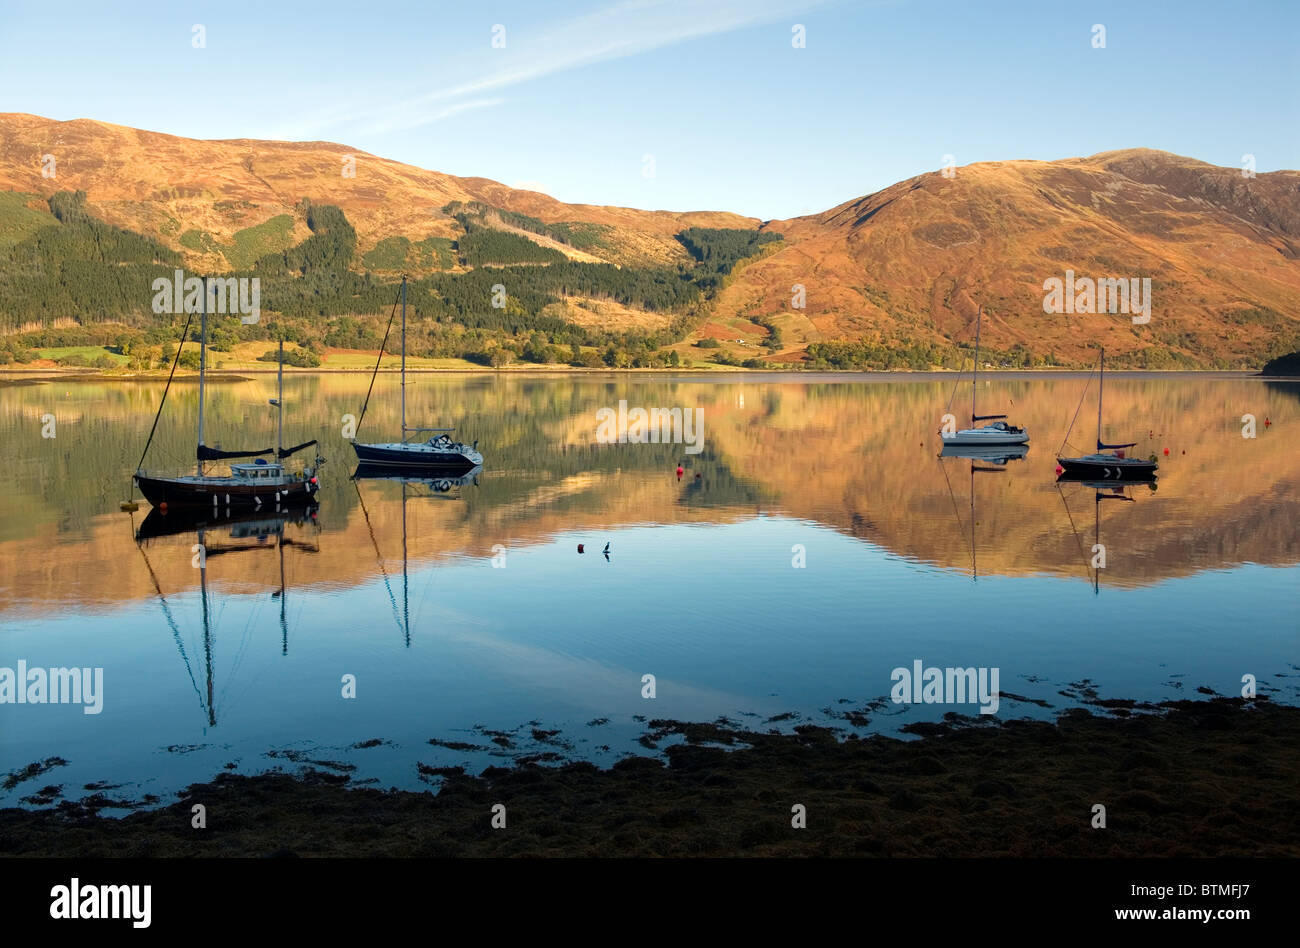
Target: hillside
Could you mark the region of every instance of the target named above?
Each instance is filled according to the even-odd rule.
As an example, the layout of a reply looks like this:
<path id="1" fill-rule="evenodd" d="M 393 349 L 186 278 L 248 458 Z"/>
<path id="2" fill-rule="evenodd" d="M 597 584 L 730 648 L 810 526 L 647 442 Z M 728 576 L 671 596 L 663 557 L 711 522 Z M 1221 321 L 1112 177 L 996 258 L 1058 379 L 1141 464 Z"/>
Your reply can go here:
<path id="1" fill-rule="evenodd" d="M 1244 178 L 1239 169 L 1217 167 L 1163 152 L 1131 150 L 1055 162 L 1013 161 L 962 166 L 952 178 L 929 172 L 814 216 L 764 224 L 786 236 L 786 247 L 745 270 L 717 301 L 720 316 L 774 319 L 789 343 L 863 339 L 901 343 L 973 342 L 975 305 L 986 307 L 982 342 L 1006 353 L 1020 347 L 1025 365 L 1046 355 L 1070 364 L 1095 362 L 1094 344 L 1140 368 L 1260 365 L 1263 355 L 1291 351 L 1300 327 L 1300 172 L 1284 171 Z M 1121 315 L 1050 315 L 1043 312 L 1044 281 L 1071 269 L 1080 277 L 1152 278 L 1151 322 L 1139 327 Z M 788 305 L 795 282 L 807 288 L 807 308 L 799 312 Z"/>
<path id="2" fill-rule="evenodd" d="M 672 236 L 685 227 L 755 227 L 758 220 L 721 212 L 675 213 L 589 205 L 567 205 L 538 192 L 517 190 L 484 178 L 463 178 L 409 166 L 335 143 L 189 139 L 84 119 L 61 122 L 26 114 L 0 113 L 0 190 L 47 195 L 59 190 L 86 191 L 91 211 L 108 223 L 156 238 L 186 256 L 191 266 L 230 270 L 231 264 L 220 251 L 202 252 L 180 238 L 195 230 L 221 247 L 252 239 L 246 232 L 258 226 L 269 232 L 263 239 L 266 250 L 282 249 L 310 236 L 301 219 L 271 237 L 271 221 L 294 212 L 301 199 L 340 207 L 354 227 L 363 253 L 388 237 L 405 236 L 413 241 L 456 235 L 455 221 L 441 210 L 451 202 L 477 202 L 536 218 L 546 223 L 580 222 L 610 229 L 612 245 L 592 251 L 599 259 L 656 261 L 686 258 Z M 56 156 L 56 179 L 42 178 L 42 155 Z M 345 168 L 344 159 L 355 158 L 354 169 Z"/>
<path id="3" fill-rule="evenodd" d="M 412 275 L 416 354 L 497 365 L 519 360 L 617 366 L 770 362 L 834 368 L 920 368 L 969 365 L 976 307 L 983 305 L 985 361 L 1010 366 L 1091 364 L 1103 344 L 1117 367 L 1260 368 L 1268 359 L 1300 348 L 1300 171 L 1256 175 L 1142 148 L 1050 162 L 1008 161 L 931 171 L 815 215 L 767 223 L 723 212 L 672 212 L 571 204 L 481 178 L 463 178 L 413 167 L 327 142 L 199 141 L 87 120 L 60 122 L 24 114 L 0 114 L 0 335 L 0 362 L 43 351 L 106 346 L 119 358 L 134 348 L 137 368 L 155 368 L 180 326 L 150 313 L 149 281 L 179 265 L 193 272 L 257 275 L 264 283 L 262 307 L 317 359 L 334 349 L 377 349 L 399 274 Z M 1047 314 L 1043 282 L 1070 270 L 1079 277 L 1151 279 L 1151 321 L 1135 326 L 1127 314 Z M 228 326 L 230 344 L 268 339 L 267 329 Z M 508 306 L 491 307 L 491 286 L 510 286 Z M 791 305 L 798 285 L 807 305 Z"/>

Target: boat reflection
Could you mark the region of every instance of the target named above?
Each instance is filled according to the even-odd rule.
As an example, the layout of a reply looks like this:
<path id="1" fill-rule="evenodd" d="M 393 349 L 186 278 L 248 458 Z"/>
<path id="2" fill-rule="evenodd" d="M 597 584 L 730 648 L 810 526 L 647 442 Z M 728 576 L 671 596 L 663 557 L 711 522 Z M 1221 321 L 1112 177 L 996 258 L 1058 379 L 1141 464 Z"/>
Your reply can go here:
<path id="1" fill-rule="evenodd" d="M 453 475 L 444 469 L 419 467 L 398 470 L 388 466 L 368 464 L 359 464 L 353 475 L 353 480 L 382 480 L 400 482 L 404 488 L 408 486 L 425 486 L 434 494 L 448 494 L 454 489 L 477 484 L 479 475 L 483 472 L 483 465 L 477 465 L 467 471 Z"/>
<path id="2" fill-rule="evenodd" d="M 1058 477 L 1057 486 L 1081 555 L 1093 580 L 1094 594 L 1099 595 L 1101 569 L 1106 569 L 1107 557 L 1106 548 L 1100 541 L 1100 512 L 1103 501 L 1112 500 L 1128 503 L 1136 502 L 1135 492 L 1144 485 L 1152 493 L 1158 489 L 1157 479 L 1153 476 L 1130 478 L 1124 483 L 1096 479 L 1095 475 L 1082 475 L 1066 472 Z M 1084 550 L 1083 541 L 1076 526 L 1065 492 L 1060 487 L 1064 484 L 1074 484 L 1084 489 L 1094 490 L 1094 541 L 1090 556 Z"/>
<path id="3" fill-rule="evenodd" d="M 399 470 L 386 466 L 360 464 L 354 473 L 352 479 L 360 503 L 360 507 L 375 551 L 377 563 L 385 583 L 398 627 L 408 648 L 411 642 L 409 563 L 409 540 L 407 510 L 408 497 L 431 497 L 447 500 L 461 499 L 461 488 L 477 484 L 483 465 L 477 465 L 468 472 L 453 477 L 436 469 L 412 468 Z M 399 610 L 361 486 L 362 481 L 383 481 L 400 483 L 401 492 L 402 536 L 402 606 Z"/>
<path id="4" fill-rule="evenodd" d="M 227 530 L 232 539 L 255 538 L 264 539 L 272 535 L 283 536 L 285 525 L 317 525 L 319 505 L 269 508 L 265 511 L 229 510 L 219 512 L 201 508 L 151 509 L 134 534 L 138 542 L 200 531 Z"/>
<path id="5" fill-rule="evenodd" d="M 975 474 L 980 473 L 1006 474 L 1005 466 L 1009 460 L 1022 460 L 1028 452 L 1028 445 L 981 446 L 977 445 L 945 445 L 938 458 L 959 527 L 963 527 L 957 501 L 944 459 L 953 458 L 969 460 L 969 521 L 971 568 L 972 581 L 978 581 L 976 526 L 976 488 Z M 991 463 L 999 466 L 991 467 L 981 466 L 976 462 Z"/>
<path id="6" fill-rule="evenodd" d="M 1028 445 L 958 445 L 944 444 L 939 456 L 943 458 L 960 458 L 1002 465 L 1012 460 L 1024 460 L 1029 450 Z"/>
<path id="7" fill-rule="evenodd" d="M 285 547 L 310 555 L 319 553 L 320 526 L 315 506 L 269 512 L 253 513 L 245 511 L 223 515 L 204 510 L 181 509 L 166 511 L 154 507 L 134 532 L 135 538 L 174 640 L 210 728 L 217 725 L 214 682 L 214 658 L 215 632 L 208 578 L 209 558 L 274 549 L 279 559 L 279 586 L 270 596 L 279 603 L 279 622 L 283 655 L 287 655 L 289 639 Z M 171 604 L 149 557 L 149 549 L 155 542 L 191 534 L 197 542 L 181 553 L 192 554 L 192 563 L 199 571 L 204 687 L 200 688 Z M 287 536 L 287 526 L 307 527 L 314 535 L 314 543 Z"/>

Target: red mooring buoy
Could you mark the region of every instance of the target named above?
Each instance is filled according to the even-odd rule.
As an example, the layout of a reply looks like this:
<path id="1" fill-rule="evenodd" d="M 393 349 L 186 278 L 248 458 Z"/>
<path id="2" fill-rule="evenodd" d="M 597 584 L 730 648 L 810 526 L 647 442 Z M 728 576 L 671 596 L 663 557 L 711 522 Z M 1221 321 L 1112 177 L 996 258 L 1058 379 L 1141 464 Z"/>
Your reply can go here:
<path id="1" fill-rule="evenodd" d="M 582 544 L 578 544 L 577 547 L 577 552 L 580 554 L 584 553 L 584 545 Z"/>

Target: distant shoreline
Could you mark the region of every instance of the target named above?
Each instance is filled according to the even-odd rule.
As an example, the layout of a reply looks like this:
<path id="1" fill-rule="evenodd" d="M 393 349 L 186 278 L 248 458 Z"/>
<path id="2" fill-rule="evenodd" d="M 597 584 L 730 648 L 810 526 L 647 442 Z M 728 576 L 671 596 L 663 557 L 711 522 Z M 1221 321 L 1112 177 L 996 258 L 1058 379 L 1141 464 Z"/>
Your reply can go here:
<path id="1" fill-rule="evenodd" d="M 785 382 L 924 381 L 950 380 L 970 373 L 953 370 L 812 370 L 786 371 L 767 369 L 723 368 L 698 369 L 680 368 L 631 368 L 545 367 L 531 365 L 500 368 L 406 368 L 409 375 L 496 375 L 562 378 L 576 376 L 644 377 L 660 380 L 685 379 L 691 381 L 726 380 L 781 381 Z M 124 373 L 85 368 L 9 368 L 0 369 L 0 383 L 62 381 L 130 382 L 167 380 L 168 372 L 160 370 Z M 1148 379 L 1187 378 L 1300 382 L 1297 376 L 1267 376 L 1249 370 L 1115 370 L 1107 372 L 1107 378 Z M 1003 379 L 1086 378 L 1094 373 L 1089 369 L 990 369 L 983 373 Z M 275 376 L 277 369 L 209 369 L 208 378 L 212 381 L 247 380 L 251 376 Z M 341 368 L 336 369 L 285 367 L 285 376 L 370 375 L 373 369 Z M 175 382 L 197 382 L 197 372 L 177 373 Z M 397 368 L 380 368 L 380 374 L 399 375 Z"/>

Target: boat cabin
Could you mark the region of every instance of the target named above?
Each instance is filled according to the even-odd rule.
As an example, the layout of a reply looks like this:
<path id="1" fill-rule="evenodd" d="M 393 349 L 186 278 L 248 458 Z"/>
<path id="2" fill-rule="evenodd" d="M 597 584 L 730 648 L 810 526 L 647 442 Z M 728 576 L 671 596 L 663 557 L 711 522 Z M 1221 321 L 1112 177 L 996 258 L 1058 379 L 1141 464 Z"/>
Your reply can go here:
<path id="1" fill-rule="evenodd" d="M 264 460 L 260 459 L 253 463 L 231 464 L 232 477 L 253 481 L 260 481 L 285 477 L 285 471 L 283 465 L 278 463 L 269 463 Z"/>

